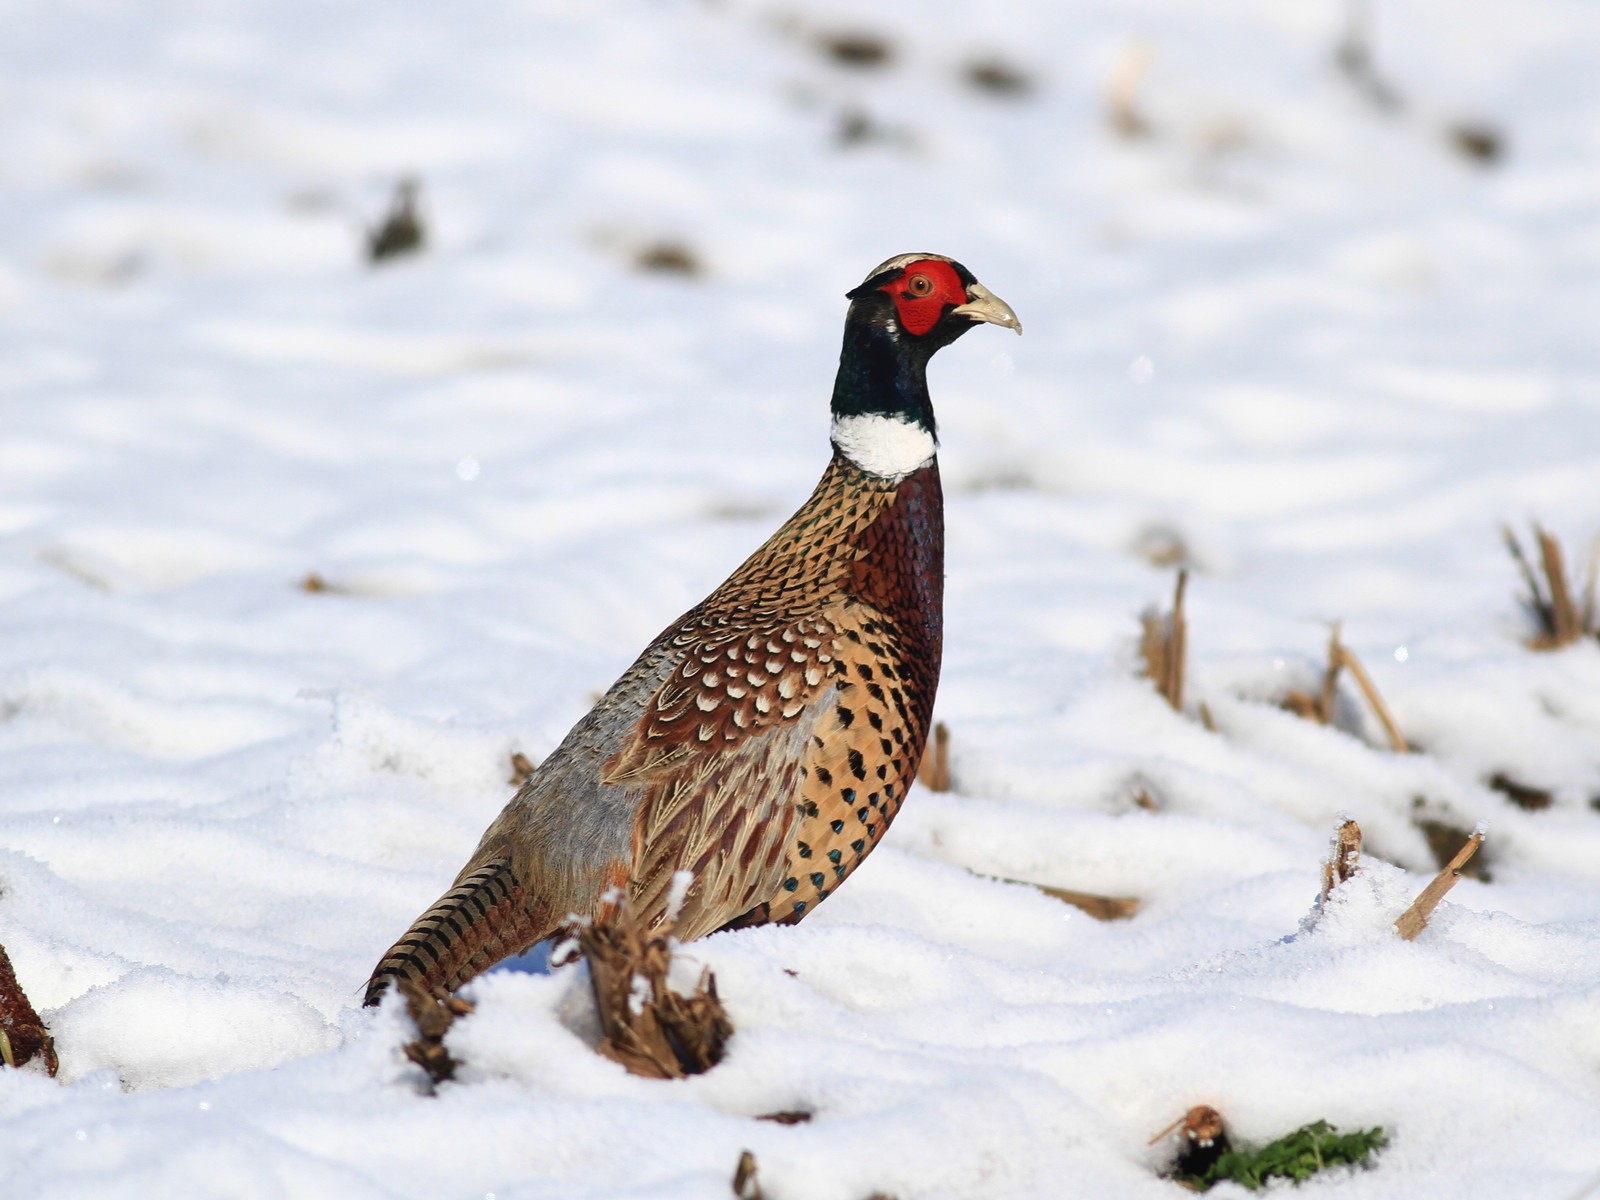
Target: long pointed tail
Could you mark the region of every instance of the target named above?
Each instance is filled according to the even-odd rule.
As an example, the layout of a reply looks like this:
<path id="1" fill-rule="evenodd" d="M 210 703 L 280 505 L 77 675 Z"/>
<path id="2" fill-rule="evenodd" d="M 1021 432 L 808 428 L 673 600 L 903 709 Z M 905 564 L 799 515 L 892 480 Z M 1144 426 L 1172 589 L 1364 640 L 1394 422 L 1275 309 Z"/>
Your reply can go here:
<path id="1" fill-rule="evenodd" d="M 410 930 L 387 952 L 375 969 L 367 986 L 365 1006 L 375 1005 L 391 981 L 409 977 L 427 990 L 442 988 L 452 990 L 507 956 L 523 953 L 536 942 L 550 934 L 547 905 L 534 902 L 513 871 L 509 859 L 493 860 L 471 872 L 414 922 Z"/>

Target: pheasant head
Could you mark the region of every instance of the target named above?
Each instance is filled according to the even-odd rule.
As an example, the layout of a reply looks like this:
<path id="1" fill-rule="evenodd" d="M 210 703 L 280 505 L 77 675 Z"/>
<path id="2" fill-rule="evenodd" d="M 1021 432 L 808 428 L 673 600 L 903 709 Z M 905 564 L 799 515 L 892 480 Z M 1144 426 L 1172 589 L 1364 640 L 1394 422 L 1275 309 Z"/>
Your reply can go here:
<path id="1" fill-rule="evenodd" d="M 1011 307 L 984 287 L 963 265 L 943 256 L 924 253 L 898 255 L 879 266 L 847 296 L 851 301 L 832 401 L 832 438 L 835 449 L 867 472 L 892 477 L 908 474 L 931 459 L 937 448 L 937 428 L 926 381 L 927 363 L 934 353 L 980 323 L 992 323 L 1021 333 L 1021 324 Z"/>

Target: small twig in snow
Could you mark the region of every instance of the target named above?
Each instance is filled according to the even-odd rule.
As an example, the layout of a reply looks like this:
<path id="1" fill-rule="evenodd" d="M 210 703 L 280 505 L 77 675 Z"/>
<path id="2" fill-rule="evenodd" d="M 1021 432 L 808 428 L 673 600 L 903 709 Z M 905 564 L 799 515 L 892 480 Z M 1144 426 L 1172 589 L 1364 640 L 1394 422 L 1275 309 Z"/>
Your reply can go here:
<path id="1" fill-rule="evenodd" d="M 1079 909 L 1097 920 L 1106 921 L 1126 919 L 1135 915 L 1140 906 L 1140 901 L 1135 898 L 1109 896 L 1063 888 L 1027 881 L 994 876 L 989 876 L 1001 882 L 1017 884 L 1034 888 L 1042 893 Z"/>
<path id="2" fill-rule="evenodd" d="M 1334 888 L 1350 879 L 1355 873 L 1359 864 L 1362 846 L 1362 837 L 1360 827 L 1354 819 L 1346 819 L 1341 823 L 1332 840 L 1329 855 L 1323 866 L 1323 883 L 1318 907 L 1325 905 Z"/>
<path id="3" fill-rule="evenodd" d="M 1141 641 L 1141 652 L 1145 665 L 1145 673 L 1174 710 L 1182 712 L 1187 631 L 1183 608 L 1188 574 L 1187 569 L 1181 569 L 1177 574 L 1172 611 L 1165 616 L 1152 609 L 1142 615 L 1143 634 Z"/>
<path id="4" fill-rule="evenodd" d="M 1475 831 L 1456 855 L 1424 890 L 1394 924 L 1403 940 L 1414 940 L 1426 926 L 1429 917 L 1460 877 L 1461 870 L 1476 852 L 1484 839 L 1484 832 L 1480 829 Z"/>
<path id="5" fill-rule="evenodd" d="M 757 1163 L 752 1151 L 744 1150 L 741 1154 L 732 1181 L 732 1193 L 739 1200 L 764 1200 L 764 1193 L 759 1183 Z"/>
<path id="6" fill-rule="evenodd" d="M 758 1115 L 755 1119 L 770 1122 L 785 1126 L 808 1123 L 812 1120 L 814 1114 L 806 1110 L 784 1110 Z"/>
<path id="7" fill-rule="evenodd" d="M 1394 718 L 1360 661 L 1348 647 L 1339 645 L 1339 656 L 1343 666 L 1347 668 L 1383 726 L 1393 748 L 1397 753 L 1409 753 L 1409 747 Z"/>

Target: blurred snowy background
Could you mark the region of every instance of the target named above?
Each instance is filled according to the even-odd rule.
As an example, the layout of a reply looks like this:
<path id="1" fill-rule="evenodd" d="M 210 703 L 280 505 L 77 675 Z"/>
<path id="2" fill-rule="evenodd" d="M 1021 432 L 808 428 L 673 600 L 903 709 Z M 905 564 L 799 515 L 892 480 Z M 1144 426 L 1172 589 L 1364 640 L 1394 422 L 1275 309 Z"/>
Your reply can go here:
<path id="1" fill-rule="evenodd" d="M 813 2 L 153 3 L 7 4 L 0 76 L 0 939 L 57 1039 L 62 1077 L 0 1070 L 0 1191 L 9 1197 L 718 1197 L 746 1147 L 772 1200 L 1175 1196 L 1147 1139 L 1193 1104 L 1214 1103 L 1249 1142 L 1318 1118 L 1391 1132 L 1374 1171 L 1320 1177 L 1310 1196 L 1574 1198 L 1600 1166 L 1600 646 L 1534 654 L 1499 525 L 1544 521 L 1582 566 L 1600 524 L 1600 13 L 1591 0 Z M 882 850 L 810 921 L 697 942 L 739 1029 L 726 1063 L 692 1082 L 651 1084 L 623 1075 L 562 1022 L 584 993 L 573 973 L 489 975 L 455 1037 L 463 1077 L 428 1099 L 400 1055 L 401 1017 L 355 1007 L 376 956 L 446 884 L 507 796 L 512 751 L 539 759 L 658 629 L 705 593 L 803 499 L 821 468 L 845 290 L 895 252 L 953 254 L 1018 310 L 1023 340 L 977 331 L 934 365 L 949 523 L 947 654 L 938 714 L 951 730 L 954 790 L 915 793 Z M 1175 714 L 1137 674 L 1138 612 L 1169 597 L 1175 565 L 1189 565 L 1190 712 Z M 1334 620 L 1421 753 L 1398 755 L 1348 683 L 1334 728 L 1280 709 L 1288 689 L 1315 689 Z M 1390 925 L 1438 866 L 1439 839 L 1484 821 L 1483 878 L 1463 881 L 1413 944 Z M 1339 813 L 1360 820 L 1373 859 L 1315 927 L 1302 929 Z M 370 241 L 404 179 L 418 182 L 422 246 L 372 264 Z M 988 875 L 1139 898 L 1139 914 L 1112 925 Z M 793 1128 L 750 1119 L 780 1108 L 815 1112 Z"/>

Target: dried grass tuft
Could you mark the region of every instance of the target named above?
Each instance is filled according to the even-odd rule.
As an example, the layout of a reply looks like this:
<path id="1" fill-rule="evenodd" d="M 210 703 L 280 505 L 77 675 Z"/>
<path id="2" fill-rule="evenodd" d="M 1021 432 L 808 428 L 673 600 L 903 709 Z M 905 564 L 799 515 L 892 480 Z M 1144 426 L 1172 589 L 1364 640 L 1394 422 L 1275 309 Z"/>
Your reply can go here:
<path id="1" fill-rule="evenodd" d="M 402 977 L 395 983 L 406 1003 L 408 1013 L 419 1035 L 403 1046 L 406 1057 L 426 1072 L 432 1086 L 454 1078 L 458 1064 L 443 1043 L 445 1035 L 458 1017 L 469 1015 L 475 1010 L 471 1002 L 452 995 L 442 988 L 426 989 L 413 979 Z"/>
<path id="2" fill-rule="evenodd" d="M 1410 748 L 1391 712 L 1358 657 L 1340 640 L 1340 627 L 1336 622 L 1331 633 L 1326 666 L 1319 690 L 1316 694 L 1292 689 L 1281 702 L 1283 707 L 1301 717 L 1325 725 L 1332 725 L 1337 695 L 1337 682 L 1341 671 L 1348 671 L 1382 725 L 1393 749 L 1399 753 L 1408 753 Z"/>
<path id="3" fill-rule="evenodd" d="M 1513 530 L 1508 525 L 1502 530 L 1505 543 L 1522 577 L 1526 590 L 1520 601 L 1535 619 L 1539 630 L 1526 644 L 1534 650 L 1554 650 L 1599 633 L 1596 622 L 1596 575 L 1600 565 L 1600 556 L 1591 551 L 1585 575 L 1581 601 L 1576 601 L 1568 581 L 1562 547 L 1557 539 L 1535 522 L 1533 532 L 1539 556 L 1538 569 L 1534 567 Z"/>
<path id="4" fill-rule="evenodd" d="M 379 223 L 368 231 L 366 248 L 369 262 L 379 264 L 395 258 L 417 253 L 424 248 L 426 240 L 426 228 L 418 206 L 420 183 L 417 179 L 408 177 L 397 182 L 389 210 Z"/>
<path id="5" fill-rule="evenodd" d="M 670 920 L 650 930 L 625 898 L 608 914 L 576 930 L 578 949 L 588 962 L 591 982 L 604 1036 L 597 1049 L 632 1073 L 646 1078 L 673 1079 L 706 1072 L 721 1060 L 733 1027 L 717 994 L 714 976 L 707 968 L 693 991 L 685 997 L 667 985 L 672 959 Z"/>
<path id="6" fill-rule="evenodd" d="M 1188 569 L 1181 569 L 1177 574 L 1172 611 L 1165 615 L 1149 609 L 1141 617 L 1143 629 L 1140 648 L 1145 667 L 1145 674 L 1175 711 L 1182 712 L 1187 631 L 1183 608 L 1188 576 Z"/>

